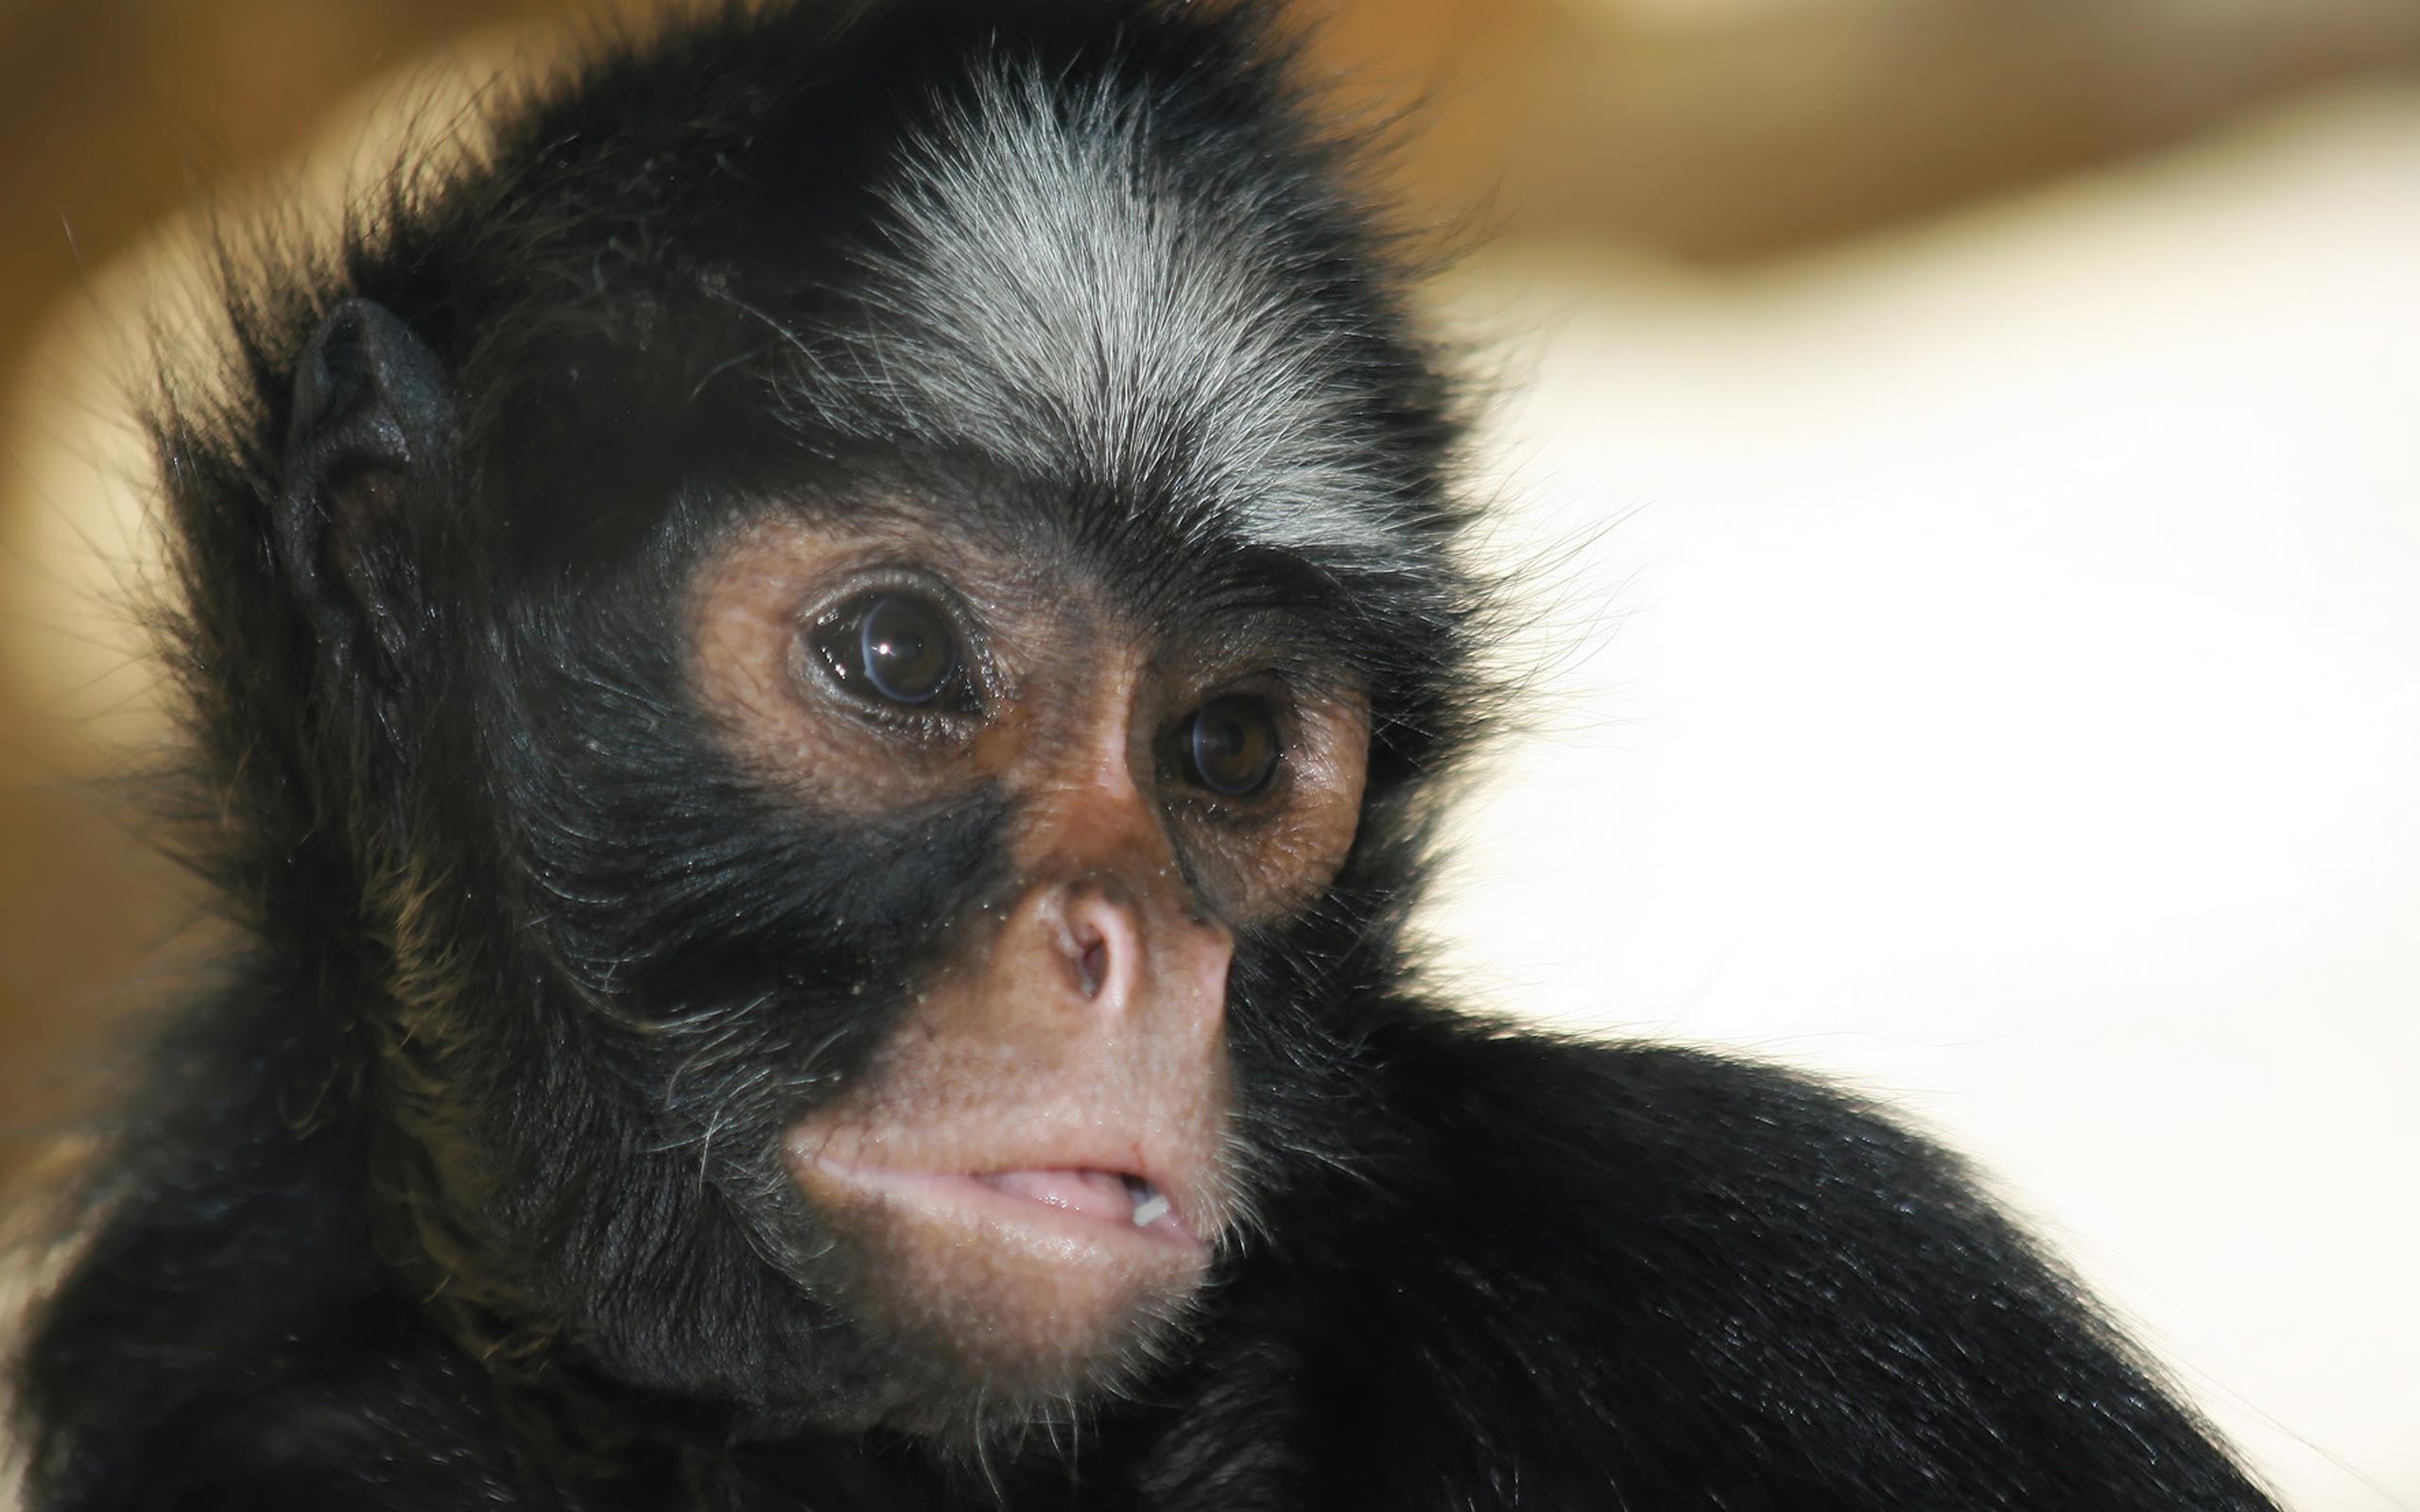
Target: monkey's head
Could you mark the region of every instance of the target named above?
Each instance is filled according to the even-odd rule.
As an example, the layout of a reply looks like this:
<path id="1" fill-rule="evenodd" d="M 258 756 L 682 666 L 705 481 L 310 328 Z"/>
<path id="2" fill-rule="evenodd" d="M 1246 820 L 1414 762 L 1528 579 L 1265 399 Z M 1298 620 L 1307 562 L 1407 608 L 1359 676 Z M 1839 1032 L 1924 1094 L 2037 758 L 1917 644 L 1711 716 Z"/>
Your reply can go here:
<path id="1" fill-rule="evenodd" d="M 1451 418 L 1426 350 L 1409 334 L 1389 254 L 1259 17 L 1233 7 L 936 2 L 702 20 L 501 114 L 493 143 L 412 176 L 311 276 L 235 267 L 241 362 L 217 400 L 171 402 L 162 433 L 191 598 L 182 659 L 228 833 L 217 861 L 342 1050 L 370 1137 L 369 1202 L 392 1262 L 489 1354 L 736 1409 L 763 1431 L 878 1423 L 942 1434 L 1071 1409 L 1164 1355 L 1298 1162 L 1350 1157 L 1325 1093 L 1356 1075 L 1360 1022 L 1393 980 L 1426 780 L 1461 727 L 1470 588 L 1452 567 Z"/>

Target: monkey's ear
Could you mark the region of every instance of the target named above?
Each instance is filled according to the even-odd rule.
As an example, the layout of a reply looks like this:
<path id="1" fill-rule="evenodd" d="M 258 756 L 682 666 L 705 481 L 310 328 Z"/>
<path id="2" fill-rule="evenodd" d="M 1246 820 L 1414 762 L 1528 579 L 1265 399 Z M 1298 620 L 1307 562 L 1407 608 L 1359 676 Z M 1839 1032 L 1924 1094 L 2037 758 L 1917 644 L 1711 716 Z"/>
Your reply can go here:
<path id="1" fill-rule="evenodd" d="M 439 357 L 390 311 L 371 301 L 349 297 L 330 311 L 307 348 L 296 374 L 283 496 L 278 506 L 277 546 L 301 606 L 337 669 L 349 672 L 358 653 L 376 661 L 379 674 L 396 673 L 424 612 L 414 542 L 428 509 L 441 507 L 454 472 L 456 417 L 452 386 Z"/>

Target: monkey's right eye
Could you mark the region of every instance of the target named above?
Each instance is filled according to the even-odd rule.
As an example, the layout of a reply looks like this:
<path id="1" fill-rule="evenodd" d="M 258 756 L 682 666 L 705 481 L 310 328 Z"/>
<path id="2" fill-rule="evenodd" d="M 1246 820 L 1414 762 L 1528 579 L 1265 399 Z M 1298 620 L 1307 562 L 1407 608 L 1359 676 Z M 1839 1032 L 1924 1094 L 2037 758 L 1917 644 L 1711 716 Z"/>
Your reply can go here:
<path id="1" fill-rule="evenodd" d="M 951 619 L 942 609 L 925 596 L 903 592 L 881 592 L 857 598 L 818 623 L 812 641 L 819 656 L 837 682 L 860 696 L 910 708 L 930 705 L 959 681 L 961 661 Z"/>

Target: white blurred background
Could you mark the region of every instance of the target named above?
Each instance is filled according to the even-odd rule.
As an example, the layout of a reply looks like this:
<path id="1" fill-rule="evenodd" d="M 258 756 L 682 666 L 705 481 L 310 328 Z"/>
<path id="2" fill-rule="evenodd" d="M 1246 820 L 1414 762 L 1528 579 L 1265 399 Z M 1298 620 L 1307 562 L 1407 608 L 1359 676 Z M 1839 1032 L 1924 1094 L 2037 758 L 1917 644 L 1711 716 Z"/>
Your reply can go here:
<path id="1" fill-rule="evenodd" d="M 1530 320 L 1533 387 L 1509 401 L 1497 438 L 1521 524 L 1507 550 L 1546 556 L 1553 584 L 1536 633 L 1564 658 L 1537 697 L 1547 732 L 1517 749 L 1465 818 L 1461 863 L 1433 916 L 1463 982 L 1562 1022 L 1736 1046 L 1828 1071 L 1909 1110 L 1986 1165 L 2300 1507 L 2420 1506 L 2420 94 L 2363 92 L 2298 106 L 2164 160 L 2046 188 L 1779 267 L 1729 276 L 1511 248 L 1470 269 L 1465 298 Z"/>
<path id="2" fill-rule="evenodd" d="M 1491 546 L 1534 603 L 1512 657 L 1532 666 L 1531 734 L 1507 750 L 1463 814 L 1457 862 L 1428 919 L 1451 976 L 1481 1000 L 1591 1030 L 1701 1040 L 1822 1069 L 1900 1108 L 1982 1163 L 2298 1508 L 2420 1508 L 2420 6 L 2376 0 L 1365 0 L 1338 5 L 1322 47 L 1353 94 L 1429 98 L 1398 185 L 1415 218 L 1483 232 L 1435 303 L 1500 393 L 1484 441 L 1504 520 Z M 183 7 L 157 0 L 67 8 L 0 2 L 0 1164 L 37 1160 L 65 1080 L 108 1045 L 113 1013 L 150 995 L 192 904 L 109 809 L 94 779 L 157 730 L 117 593 L 141 553 L 138 473 L 115 395 L 128 313 L 175 285 L 177 254 L 156 228 L 188 179 L 274 186 L 380 139 L 372 125 L 439 75 L 544 51 L 530 4 Z"/>

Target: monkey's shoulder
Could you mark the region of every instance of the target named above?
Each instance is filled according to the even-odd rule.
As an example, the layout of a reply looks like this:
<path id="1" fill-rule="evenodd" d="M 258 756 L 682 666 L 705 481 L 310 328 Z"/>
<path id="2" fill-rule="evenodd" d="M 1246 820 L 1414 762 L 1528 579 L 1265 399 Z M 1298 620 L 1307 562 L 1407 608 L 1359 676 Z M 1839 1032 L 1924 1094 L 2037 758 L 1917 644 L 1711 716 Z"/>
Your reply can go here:
<path id="1" fill-rule="evenodd" d="M 1865 1097 L 1809 1073 L 1714 1049 L 1654 1041 L 1582 1039 L 1471 1016 L 1407 1010 L 1372 1036 L 1377 1074 L 1392 1125 L 1421 1148 L 1421 1164 L 1485 1201 L 1522 1200 L 1532 1177 L 1575 1195 L 1574 1182 L 1593 1198 L 1584 1211 L 1551 1203 L 1564 1222 L 1607 1221 L 1622 1227 L 1699 1222 L 1772 1224 L 1800 1217 L 1820 1231 L 1835 1231 L 1842 1212 L 1805 1211 L 1808 1199 L 1848 1200 L 1848 1218 L 1907 1216 L 1911 1207 L 1939 1207 L 1962 1223 L 1991 1213 L 1962 1161 Z"/>
<path id="2" fill-rule="evenodd" d="M 2011 1507 L 2014 1505 L 2256 1507 L 2268 1505 L 2120 1348 L 2075 1283 L 1980 1192 L 1958 1159 L 1849 1091 L 1787 1068 L 1680 1045 L 1582 1041 L 1413 1012 L 1376 1035 L 1374 1108 L 1389 1108 L 1388 1153 L 1351 1178 L 1320 1182 L 1294 1199 L 1326 1206 L 1328 1246 L 1290 1260 L 1288 1334 L 1305 1342 L 1288 1378 L 1316 1432 L 1304 1439 L 1310 1478 L 1377 1474 L 1374 1504 L 1429 1505 L 1443 1486 L 1483 1504 L 1604 1505 L 1609 1486 L 1630 1505 Z"/>

